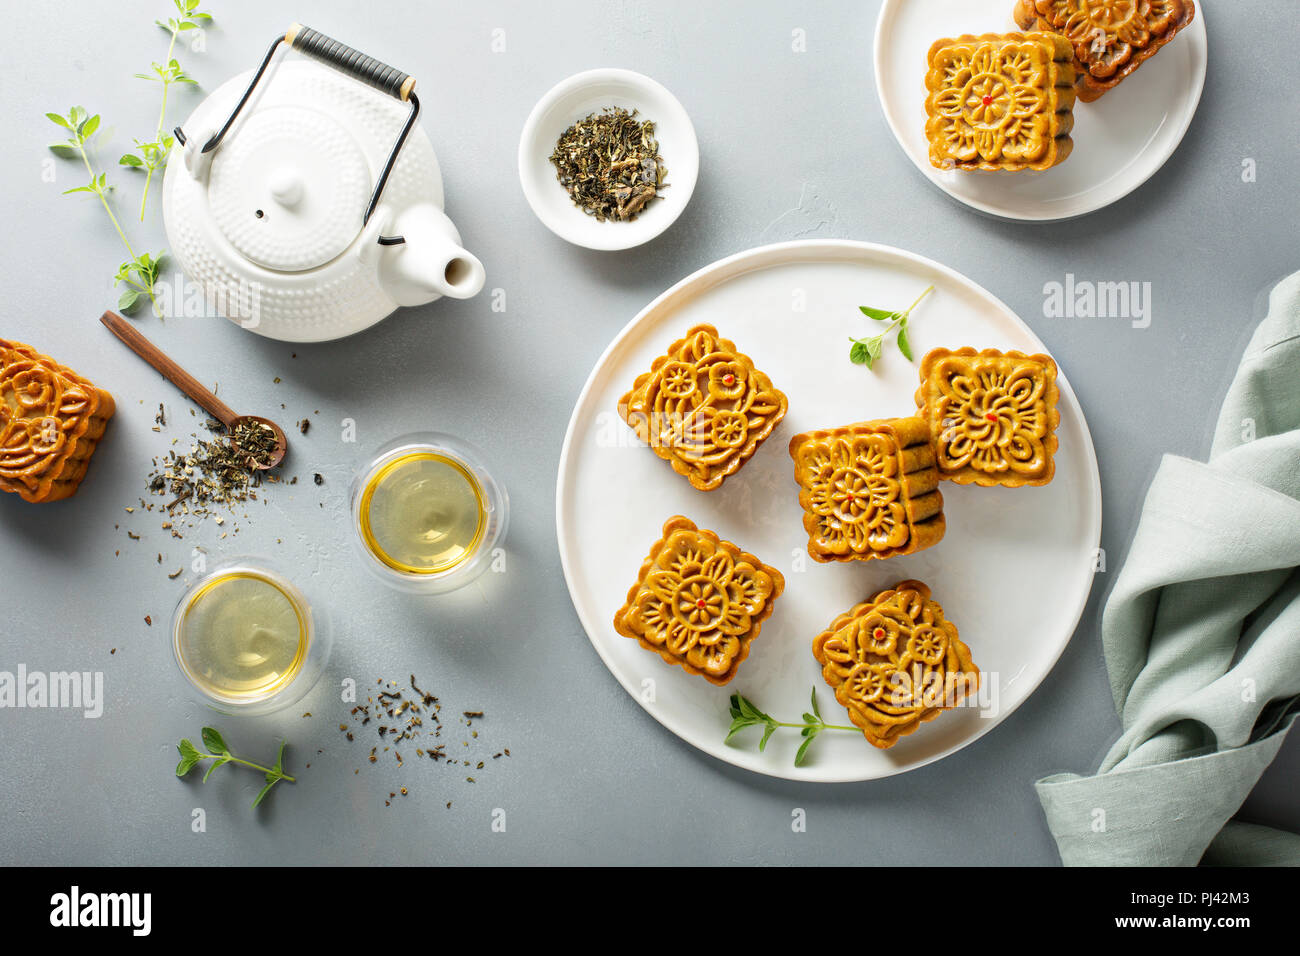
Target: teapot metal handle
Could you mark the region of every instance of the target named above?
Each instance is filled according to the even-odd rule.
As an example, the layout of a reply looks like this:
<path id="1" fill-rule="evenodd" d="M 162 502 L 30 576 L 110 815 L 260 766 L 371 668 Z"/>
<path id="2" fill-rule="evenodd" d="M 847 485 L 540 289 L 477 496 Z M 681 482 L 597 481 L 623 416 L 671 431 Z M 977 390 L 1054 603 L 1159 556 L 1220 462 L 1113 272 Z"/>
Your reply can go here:
<path id="1" fill-rule="evenodd" d="M 294 23 L 284 35 L 275 39 L 268 49 L 247 88 L 223 125 L 203 146 L 200 152 L 207 153 L 216 149 L 222 142 L 268 69 L 276 52 L 283 43 L 318 61 L 358 80 L 396 99 L 410 104 L 410 110 L 376 182 L 363 216 L 363 226 L 367 223 L 375 210 L 403 146 L 418 117 L 419 101 L 414 92 L 415 78 L 304 25 Z M 383 245 L 395 245 L 405 241 L 403 237 L 380 236 L 377 241 Z M 187 139 L 181 126 L 174 128 L 175 137 L 182 146 L 186 145 Z"/>

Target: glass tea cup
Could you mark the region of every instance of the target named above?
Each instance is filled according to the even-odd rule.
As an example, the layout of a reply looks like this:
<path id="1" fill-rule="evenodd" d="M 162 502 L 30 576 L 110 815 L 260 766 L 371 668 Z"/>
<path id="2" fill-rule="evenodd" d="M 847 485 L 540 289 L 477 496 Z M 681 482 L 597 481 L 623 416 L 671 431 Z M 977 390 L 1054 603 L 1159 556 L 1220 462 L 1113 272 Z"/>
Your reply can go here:
<path id="1" fill-rule="evenodd" d="M 188 589 L 177 604 L 172 623 L 172 643 L 176 663 L 182 675 L 213 709 L 227 714 L 258 715 L 274 712 L 299 701 L 316 683 L 329 656 L 330 644 L 323 620 L 300 589 L 261 559 L 232 559 L 207 572 Z"/>
<path id="2" fill-rule="evenodd" d="M 508 524 L 508 495 L 483 464 L 481 453 L 470 443 L 446 434 L 431 432 L 405 435 L 383 446 L 358 472 L 351 487 L 351 513 L 354 539 L 366 567 L 394 588 L 425 594 L 445 593 L 470 583 L 491 565 Z"/>

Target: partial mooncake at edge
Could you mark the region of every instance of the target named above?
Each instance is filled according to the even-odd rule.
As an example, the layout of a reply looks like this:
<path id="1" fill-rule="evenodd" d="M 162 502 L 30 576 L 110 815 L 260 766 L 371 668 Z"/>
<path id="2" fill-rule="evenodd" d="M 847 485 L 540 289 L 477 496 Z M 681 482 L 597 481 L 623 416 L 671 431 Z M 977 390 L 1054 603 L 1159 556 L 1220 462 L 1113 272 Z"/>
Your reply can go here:
<path id="1" fill-rule="evenodd" d="M 882 559 L 918 551 L 938 543 L 946 528 L 928 427 L 921 418 L 911 417 L 873 421 L 796 435 L 790 444 L 810 556 L 819 562 Z"/>
<path id="2" fill-rule="evenodd" d="M 940 169 L 1001 171 L 1044 170 L 1065 161 L 1072 149 L 1073 107 L 1076 98 L 1073 48 L 1065 38 L 1050 32 L 971 35 L 936 41 L 927 55 L 926 133 L 931 164 Z"/>
<path id="3" fill-rule="evenodd" d="M 615 614 L 614 627 L 619 634 L 636 640 L 647 650 L 657 652 L 668 664 L 674 664 L 719 686 L 728 683 L 735 675 L 785 586 L 782 573 L 709 530 L 701 529 L 684 516 L 674 516 L 663 525 L 662 538 L 653 545 L 622 608 Z"/>
<path id="4" fill-rule="evenodd" d="M 1055 431 L 1060 422 L 1056 364 L 1048 355 L 963 348 L 958 350 L 936 349 L 926 354 L 921 362 L 920 384 L 915 397 L 919 415 L 927 421 L 939 476 L 960 484 L 999 485 L 1014 487 L 1049 484 L 1055 473 L 1054 455 L 1059 445 Z"/>
<path id="5" fill-rule="evenodd" d="M 0 338 L 0 491 L 15 492 L 29 502 L 42 503 L 66 499 L 75 493 L 88 468 L 89 461 L 116 408 L 112 396 L 67 367 L 25 345 Z"/>
<path id="6" fill-rule="evenodd" d="M 651 371 L 640 375 L 618 404 L 619 414 L 655 452 L 700 491 L 713 491 L 747 462 L 786 415 L 788 400 L 731 340 L 721 338 L 713 325 L 696 325 L 652 362 Z"/>
<path id="7" fill-rule="evenodd" d="M 1015 21 L 1022 29 L 1055 32 L 1065 37 L 1073 46 L 1077 96 L 1083 102 L 1093 102 L 1112 89 L 1175 38 L 1180 31 L 1194 20 L 1196 11 L 1194 0 L 1018 0 L 1014 12 Z"/>
<path id="8" fill-rule="evenodd" d="M 835 697 L 871 744 L 885 750 L 929 720 L 973 697 L 979 686 L 979 674 L 967 645 L 960 640 L 956 626 L 945 618 L 942 607 L 932 599 L 928 585 L 909 579 L 838 616 L 813 642 L 812 650 Z"/>

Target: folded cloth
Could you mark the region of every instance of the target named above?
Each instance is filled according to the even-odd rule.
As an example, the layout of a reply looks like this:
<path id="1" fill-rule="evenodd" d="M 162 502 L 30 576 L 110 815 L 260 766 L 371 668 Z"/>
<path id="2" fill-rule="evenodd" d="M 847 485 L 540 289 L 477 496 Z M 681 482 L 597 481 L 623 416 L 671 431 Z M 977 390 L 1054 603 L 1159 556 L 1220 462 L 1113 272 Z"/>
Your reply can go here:
<path id="1" fill-rule="evenodd" d="M 1130 552 L 1102 613 L 1102 642 L 1122 733 L 1093 777 L 1062 772 L 1036 782 L 1037 792 L 1065 865 L 1300 865 L 1300 835 L 1230 821 L 1278 751 L 1300 708 L 1300 276 L 1298 272 L 1279 283 L 1271 293 L 1268 313 L 1253 336 L 1222 407 L 1208 464 L 1165 455 L 1149 490 Z"/>

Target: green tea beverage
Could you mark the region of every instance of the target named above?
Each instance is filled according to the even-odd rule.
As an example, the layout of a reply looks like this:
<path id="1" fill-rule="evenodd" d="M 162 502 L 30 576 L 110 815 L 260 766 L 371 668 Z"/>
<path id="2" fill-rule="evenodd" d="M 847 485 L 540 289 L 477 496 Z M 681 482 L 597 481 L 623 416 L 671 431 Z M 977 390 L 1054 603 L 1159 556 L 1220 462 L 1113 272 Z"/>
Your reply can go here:
<path id="1" fill-rule="evenodd" d="M 420 451 L 403 455 L 385 464 L 370 478 L 363 491 L 360 509 L 361 535 L 366 547 L 384 564 L 400 572 L 419 575 L 443 573 L 457 566 L 473 554 L 481 541 L 487 521 L 484 494 L 479 482 L 462 464 L 436 451 Z"/>
<path id="2" fill-rule="evenodd" d="M 205 695 L 220 702 L 251 703 L 264 701 L 286 688 L 298 674 L 306 656 L 310 634 L 309 618 L 300 596 L 293 593 L 288 585 L 266 572 L 242 569 L 218 573 L 198 586 L 178 610 L 174 631 L 175 656 L 185 676 Z"/>

